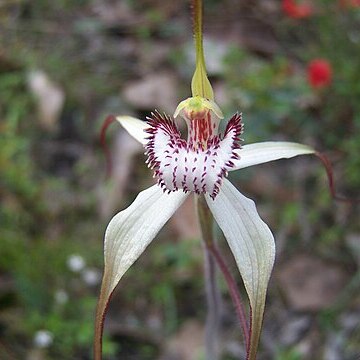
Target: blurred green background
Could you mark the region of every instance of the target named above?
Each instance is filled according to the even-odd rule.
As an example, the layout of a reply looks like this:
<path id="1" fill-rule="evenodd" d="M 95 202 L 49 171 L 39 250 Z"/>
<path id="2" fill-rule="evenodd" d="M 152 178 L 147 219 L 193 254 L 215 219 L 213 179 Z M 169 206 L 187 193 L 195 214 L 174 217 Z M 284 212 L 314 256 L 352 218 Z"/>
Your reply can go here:
<path id="1" fill-rule="evenodd" d="M 106 162 L 98 139 L 102 120 L 109 114 L 130 114 L 143 119 L 154 109 L 172 114 L 178 103 L 190 95 L 190 80 L 195 66 L 188 1 L 134 0 L 2 0 L 0 4 L 0 354 L 1 360 L 91 359 L 94 314 L 102 271 L 103 233 L 111 216 L 131 203 L 137 193 L 152 183 L 151 175 L 144 163 L 143 149 L 118 127 L 113 125 L 108 135 L 114 166 L 112 178 L 106 178 Z M 237 111 L 242 111 L 245 124 L 244 142 L 286 140 L 310 144 L 327 155 L 333 163 L 338 192 L 352 199 L 360 196 L 360 5 L 357 1 L 331 0 L 290 2 L 271 0 L 205 0 L 205 49 L 209 75 L 214 87 L 216 100 L 228 118 Z M 230 177 L 242 192 L 256 200 L 259 211 L 274 232 L 277 242 L 277 260 L 270 285 L 259 359 L 294 360 L 307 359 L 358 360 L 360 355 L 360 241 L 359 204 L 333 201 L 328 190 L 325 170 L 316 158 L 303 158 L 292 161 L 279 161 L 238 172 Z M 191 202 L 186 203 L 124 278 L 112 300 L 105 327 L 104 359 L 204 360 L 203 337 L 206 314 L 202 250 Z M 234 319 L 232 305 L 225 286 L 220 278 L 223 296 L 221 345 L 224 359 L 240 359 L 244 353 L 240 328 Z M 331 69 L 319 86 L 309 75 L 309 64 L 315 59 L 323 59 Z M 219 233 L 219 243 L 241 286 L 241 281 L 225 242 Z M 305 17 L 296 13 L 297 7 L 306 4 L 312 10 Z"/>

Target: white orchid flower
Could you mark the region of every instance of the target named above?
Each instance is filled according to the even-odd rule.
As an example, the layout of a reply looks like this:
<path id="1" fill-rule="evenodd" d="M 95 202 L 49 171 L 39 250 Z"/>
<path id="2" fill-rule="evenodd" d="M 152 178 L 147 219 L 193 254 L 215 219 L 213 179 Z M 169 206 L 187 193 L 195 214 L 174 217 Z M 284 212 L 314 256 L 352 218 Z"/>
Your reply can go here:
<path id="1" fill-rule="evenodd" d="M 193 0 L 194 12 L 194 27 L 196 51 L 196 67 L 192 81 L 192 96 L 179 104 L 173 117 L 157 112 L 152 113 L 146 122 L 127 116 L 120 116 L 116 119 L 130 134 L 144 146 L 148 165 L 154 172 L 157 183 L 139 194 L 130 206 L 113 217 L 106 230 L 104 249 L 105 265 L 100 295 L 97 308 L 94 346 L 95 360 L 101 360 L 101 343 L 105 313 L 111 296 L 122 277 L 154 239 L 160 230 L 190 194 L 204 197 L 213 217 L 221 229 L 230 247 L 243 280 L 250 304 L 250 321 L 249 332 L 246 337 L 247 360 L 255 360 L 261 331 L 267 288 L 275 257 L 275 244 L 273 234 L 258 214 L 254 202 L 243 195 L 226 179 L 228 172 L 280 159 L 316 153 L 311 147 L 293 142 L 263 142 L 242 146 L 240 137 L 243 131 L 241 114 L 235 114 L 227 123 L 224 133 L 219 135 L 219 124 L 224 115 L 214 101 L 213 91 L 206 74 L 205 63 L 202 44 L 202 21 L 201 0 Z M 182 136 L 175 122 L 178 116 L 185 120 L 188 129 L 187 140 Z M 103 129 L 112 121 L 108 118 Z"/>
<path id="2" fill-rule="evenodd" d="M 223 232 L 236 261 L 248 295 L 252 312 L 250 328 L 252 348 L 256 349 L 260 334 L 267 288 L 275 257 L 275 247 L 274 238 L 270 230 L 258 214 L 253 201 L 244 196 L 226 179 L 228 172 L 275 160 L 315 153 L 311 147 L 293 142 L 263 142 L 241 146 L 240 137 L 242 130 L 241 115 L 236 114 L 228 122 L 223 136 L 218 133 L 218 127 L 222 114 L 216 104 L 200 97 L 193 97 L 181 102 L 175 112 L 175 116 L 182 116 L 188 127 L 187 140 L 183 139 L 172 117 L 155 112 L 149 117 L 147 122 L 127 116 L 117 116 L 118 122 L 137 140 L 144 145 L 148 166 L 153 169 L 158 183 L 141 192 L 130 206 L 113 217 L 106 230 L 105 239 L 105 268 L 97 314 L 98 324 L 102 322 L 110 297 L 121 278 L 152 241 L 163 226 L 190 194 L 203 195 L 216 221 Z M 255 355 L 250 354 L 248 359 L 254 359 Z"/>

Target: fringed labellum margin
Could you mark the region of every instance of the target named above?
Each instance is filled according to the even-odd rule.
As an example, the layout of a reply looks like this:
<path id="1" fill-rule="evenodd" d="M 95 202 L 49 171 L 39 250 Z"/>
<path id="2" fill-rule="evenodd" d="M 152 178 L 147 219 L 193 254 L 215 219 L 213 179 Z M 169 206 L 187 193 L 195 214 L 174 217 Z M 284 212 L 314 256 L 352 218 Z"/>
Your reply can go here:
<path id="1" fill-rule="evenodd" d="M 149 128 L 145 131 L 150 134 L 146 147 L 147 162 L 149 167 L 155 170 L 154 174 L 158 179 L 159 185 L 166 191 L 171 192 L 181 189 L 185 192 L 194 192 L 198 194 L 209 193 L 213 200 L 218 193 L 223 179 L 234 166 L 234 160 L 239 159 L 239 155 L 234 151 L 240 148 L 240 137 L 242 130 L 241 115 L 237 114 L 230 119 L 222 139 L 217 133 L 218 123 L 209 111 L 205 111 L 198 113 L 191 113 L 187 118 L 188 130 L 188 142 L 183 139 L 172 117 L 155 112 L 148 120 Z"/>

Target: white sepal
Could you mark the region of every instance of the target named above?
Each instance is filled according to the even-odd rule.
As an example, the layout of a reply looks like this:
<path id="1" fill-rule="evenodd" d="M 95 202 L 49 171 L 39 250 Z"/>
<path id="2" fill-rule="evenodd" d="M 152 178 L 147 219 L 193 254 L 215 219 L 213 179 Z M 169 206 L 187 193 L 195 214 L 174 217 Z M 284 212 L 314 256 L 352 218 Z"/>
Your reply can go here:
<path id="1" fill-rule="evenodd" d="M 316 153 L 314 149 L 306 145 L 290 142 L 282 142 L 263 142 L 246 145 L 244 145 L 239 149 L 235 150 L 236 154 L 239 155 L 239 159 L 233 160 L 234 166 L 231 171 L 240 169 L 284 158 L 289 158 L 301 155 L 311 154 Z"/>
<path id="2" fill-rule="evenodd" d="M 146 139 L 149 135 L 144 131 L 149 127 L 146 122 L 130 116 L 117 116 L 116 119 L 124 128 L 130 135 L 142 144 L 144 144 L 148 141 Z"/>
<path id="3" fill-rule="evenodd" d="M 249 360 L 255 360 L 261 329 L 267 288 L 275 257 L 275 245 L 274 238 L 269 228 L 261 219 L 256 209 L 254 202 L 240 193 L 228 180 L 224 179 L 223 184 L 217 197 L 213 200 L 206 194 L 206 198 L 208 205 L 216 221 L 223 232 L 235 259 L 244 283 L 249 299 L 252 311 L 250 349 Z"/>
<path id="4" fill-rule="evenodd" d="M 97 308 L 96 321 L 95 346 L 95 359 L 101 359 L 101 342 L 103 321 L 107 306 L 111 295 L 121 278 L 130 267 L 139 257 L 155 237 L 160 230 L 187 197 L 183 192 L 164 193 L 158 185 L 155 185 L 141 192 L 130 206 L 113 217 L 106 230 L 104 247 L 105 265 L 100 295 Z"/>

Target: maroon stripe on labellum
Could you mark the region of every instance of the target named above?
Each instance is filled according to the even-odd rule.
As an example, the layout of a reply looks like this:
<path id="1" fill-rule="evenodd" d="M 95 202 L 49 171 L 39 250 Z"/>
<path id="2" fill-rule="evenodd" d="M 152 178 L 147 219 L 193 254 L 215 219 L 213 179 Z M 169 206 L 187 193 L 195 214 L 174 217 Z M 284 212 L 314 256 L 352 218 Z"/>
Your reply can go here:
<path id="1" fill-rule="evenodd" d="M 173 119 L 169 116 L 155 111 L 147 119 L 149 127 L 147 131 L 150 135 L 145 146 L 148 166 L 153 169 L 161 187 L 171 192 L 181 188 L 185 192 L 192 191 L 199 194 L 208 192 L 210 196 L 214 199 L 219 192 L 223 177 L 227 176 L 229 170 L 234 167 L 233 159 L 238 159 L 239 157 L 234 150 L 239 149 L 243 127 L 241 120 L 241 114 L 236 114 L 229 120 L 223 136 L 213 133 L 211 119 L 208 115 L 205 119 L 194 118 L 190 125 L 189 143 L 183 139 Z M 198 146 L 194 148 L 193 140 L 198 141 Z M 206 167 L 210 165 L 210 172 Z"/>

